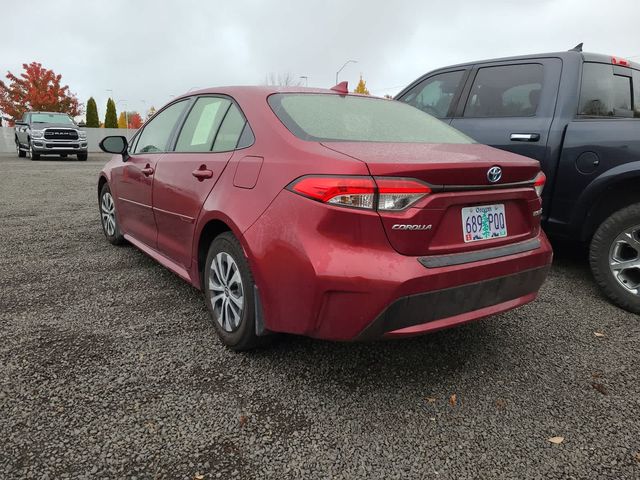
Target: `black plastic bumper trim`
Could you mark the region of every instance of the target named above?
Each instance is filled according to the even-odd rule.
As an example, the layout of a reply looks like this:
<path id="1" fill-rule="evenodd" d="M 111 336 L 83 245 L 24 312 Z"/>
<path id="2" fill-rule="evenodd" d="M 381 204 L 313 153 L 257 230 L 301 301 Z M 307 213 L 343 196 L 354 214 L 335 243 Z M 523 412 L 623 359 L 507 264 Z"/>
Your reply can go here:
<path id="1" fill-rule="evenodd" d="M 428 268 L 434 268 L 446 266 L 450 266 L 490 259 L 516 254 L 534 250 L 540 247 L 541 243 L 539 239 L 537 238 L 514 244 L 471 252 L 443 255 L 419 257 L 418 260 L 422 265 Z"/>
<path id="2" fill-rule="evenodd" d="M 357 339 L 366 341 L 380 338 L 387 332 L 451 317 L 513 300 L 538 291 L 546 278 L 550 265 L 545 266 L 505 276 L 459 286 L 399 298 L 391 304 L 370 324 L 361 332 Z"/>

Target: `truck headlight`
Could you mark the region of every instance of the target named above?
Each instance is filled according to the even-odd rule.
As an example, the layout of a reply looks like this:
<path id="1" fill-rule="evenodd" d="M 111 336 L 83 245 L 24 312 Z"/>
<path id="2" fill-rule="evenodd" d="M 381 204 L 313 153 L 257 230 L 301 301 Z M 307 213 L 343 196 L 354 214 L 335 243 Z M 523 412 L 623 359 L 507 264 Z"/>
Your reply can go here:
<path id="1" fill-rule="evenodd" d="M 84 131 L 78 131 L 78 133 L 79 139 L 84 140 L 86 140 L 87 136 L 87 133 Z"/>
<path id="2" fill-rule="evenodd" d="M 31 130 L 30 134 L 31 138 L 37 139 L 41 139 L 44 138 L 44 131 L 42 130 Z"/>

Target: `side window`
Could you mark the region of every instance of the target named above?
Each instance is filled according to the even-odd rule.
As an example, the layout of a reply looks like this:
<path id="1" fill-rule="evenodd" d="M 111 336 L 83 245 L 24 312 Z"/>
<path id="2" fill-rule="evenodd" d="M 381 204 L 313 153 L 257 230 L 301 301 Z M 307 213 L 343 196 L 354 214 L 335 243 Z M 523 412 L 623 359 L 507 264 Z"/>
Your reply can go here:
<path id="1" fill-rule="evenodd" d="M 604 117 L 633 117 L 631 78 L 614 74 L 613 65 L 586 62 L 583 66 L 583 72 L 578 115 Z"/>
<path id="2" fill-rule="evenodd" d="M 171 134 L 175 126 L 188 102 L 186 100 L 182 100 L 166 108 L 157 115 L 147 124 L 146 124 L 137 141 L 133 154 L 155 152 L 162 152 L 166 151 Z"/>
<path id="3" fill-rule="evenodd" d="M 464 70 L 449 72 L 440 74 L 430 77 L 419 84 L 409 91 L 401 100 L 402 101 L 438 118 L 443 118 L 447 117 L 453 99 L 459 87 L 464 75 Z"/>
<path id="4" fill-rule="evenodd" d="M 219 97 L 200 97 L 195 103 L 188 116 L 178 138 L 175 149 L 176 152 L 207 152 L 212 150 L 213 144 L 222 121 L 229 108 L 231 101 L 225 98 Z"/>
<path id="5" fill-rule="evenodd" d="M 237 147 L 246 122 L 245 118 L 234 103 L 230 108 L 219 130 L 214 143 L 213 150 L 218 152 L 223 151 L 235 150 Z"/>
<path id="6" fill-rule="evenodd" d="M 501 66 L 480 68 L 476 76 L 470 92 L 464 112 L 464 117 L 523 117 L 535 115 L 538 107 L 543 84 L 544 68 L 541 64 L 518 64 Z"/>
<path id="7" fill-rule="evenodd" d="M 634 100 L 634 118 L 640 118 L 640 71 L 636 70 L 633 70 L 633 74 L 634 96 L 633 94 Z"/>

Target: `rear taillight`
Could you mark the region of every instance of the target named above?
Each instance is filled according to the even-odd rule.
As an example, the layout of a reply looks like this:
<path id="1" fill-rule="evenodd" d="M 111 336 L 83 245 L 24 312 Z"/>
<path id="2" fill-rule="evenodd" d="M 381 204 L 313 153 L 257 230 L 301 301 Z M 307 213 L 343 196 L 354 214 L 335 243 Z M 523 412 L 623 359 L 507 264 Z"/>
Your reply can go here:
<path id="1" fill-rule="evenodd" d="M 537 174 L 534 180 L 534 188 L 538 196 L 541 197 L 546 181 L 546 176 L 542 171 Z"/>
<path id="2" fill-rule="evenodd" d="M 386 177 L 373 177 L 351 176 L 334 177 L 330 176 L 305 176 L 294 182 L 288 188 L 289 190 L 323 203 L 339 206 L 374 210 L 395 211 L 404 210 L 432 191 L 426 184 L 413 179 Z"/>

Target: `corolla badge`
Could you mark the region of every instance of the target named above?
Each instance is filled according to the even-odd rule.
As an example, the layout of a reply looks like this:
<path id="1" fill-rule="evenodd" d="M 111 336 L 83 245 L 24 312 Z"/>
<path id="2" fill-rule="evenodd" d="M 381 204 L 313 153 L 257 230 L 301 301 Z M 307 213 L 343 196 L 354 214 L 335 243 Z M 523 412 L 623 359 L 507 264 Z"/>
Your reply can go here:
<path id="1" fill-rule="evenodd" d="M 392 230 L 408 230 L 412 231 L 419 230 L 429 230 L 433 229 L 431 224 L 426 225 L 422 224 L 395 224 L 392 226 Z"/>
<path id="2" fill-rule="evenodd" d="M 498 166 L 492 166 L 487 172 L 487 178 L 490 183 L 495 183 L 497 182 L 501 179 L 502 175 L 502 171 L 500 167 Z"/>

